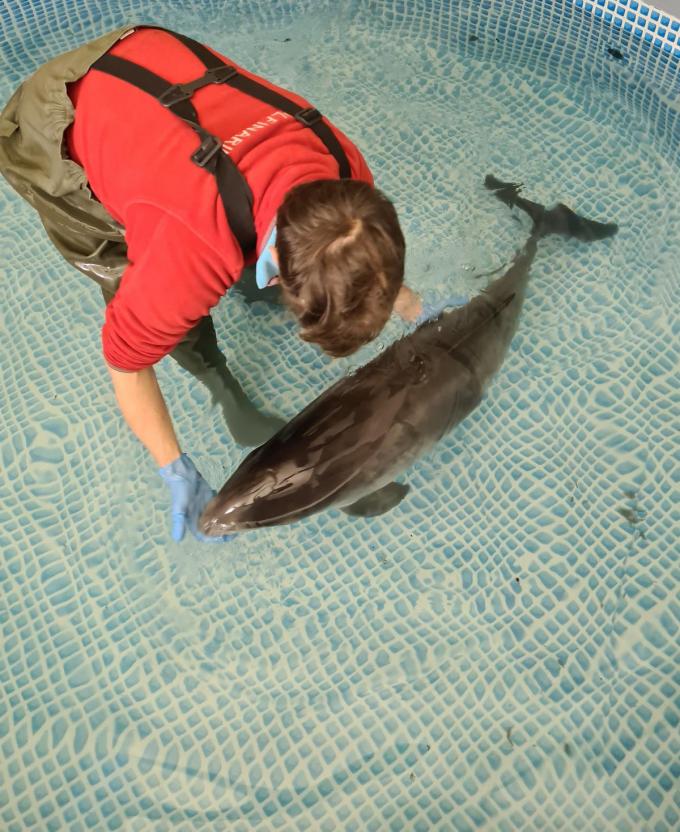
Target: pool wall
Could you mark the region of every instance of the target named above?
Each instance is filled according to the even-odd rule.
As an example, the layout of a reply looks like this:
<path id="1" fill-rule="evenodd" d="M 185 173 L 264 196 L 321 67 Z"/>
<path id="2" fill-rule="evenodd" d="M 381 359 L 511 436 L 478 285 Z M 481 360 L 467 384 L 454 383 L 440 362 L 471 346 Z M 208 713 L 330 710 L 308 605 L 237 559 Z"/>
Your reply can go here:
<path id="1" fill-rule="evenodd" d="M 463 52 L 477 49 L 475 38 L 483 39 L 487 56 L 533 67 L 544 67 L 569 82 L 589 81 L 611 91 L 659 136 L 671 160 L 680 160 L 680 18 L 637 0 L 481 0 L 475 3 L 443 2 L 439 0 L 367 0 L 359 5 L 375 10 L 387 24 L 399 28 L 412 27 L 426 37 L 434 35 L 457 45 Z M 0 68 L 6 77 L 18 83 L 30 67 L 35 68 L 45 59 L 80 41 L 127 22 L 140 23 L 134 0 L 119 4 L 78 0 L 70 4 L 66 20 L 61 0 L 45 0 L 39 4 L 16 0 L 9 0 L 0 6 L 1 43 Z M 246 19 L 253 28 L 329 7 L 344 8 L 354 2 L 334 4 L 328 0 L 279 3 L 264 6 L 257 0 L 240 0 L 229 4 L 228 14 L 242 25 Z M 225 6 L 215 0 L 195 4 L 204 19 L 221 13 Z M 186 10 L 186 4 L 173 1 L 165 5 Z M 25 35 L 30 30 L 30 49 Z"/>
<path id="2" fill-rule="evenodd" d="M 676 164 L 680 159 L 680 21 L 669 14 L 633 0 L 557 0 L 482 0 L 475 4 L 421 0 L 386 2 L 376 0 L 371 4 L 381 11 L 386 24 L 398 29 L 419 29 L 425 37 L 453 41 L 464 54 L 474 54 L 482 43 L 486 55 L 501 62 L 507 61 L 517 65 L 543 69 L 568 83 L 583 83 L 594 94 L 604 91 L 615 95 L 623 107 L 629 108 L 660 141 L 669 159 Z"/>

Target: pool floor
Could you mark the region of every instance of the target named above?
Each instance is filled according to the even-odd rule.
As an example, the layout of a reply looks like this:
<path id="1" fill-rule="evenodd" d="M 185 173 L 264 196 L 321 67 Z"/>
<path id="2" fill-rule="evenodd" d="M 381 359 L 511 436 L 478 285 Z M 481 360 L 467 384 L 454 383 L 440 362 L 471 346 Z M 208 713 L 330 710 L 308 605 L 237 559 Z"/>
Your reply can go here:
<path id="1" fill-rule="evenodd" d="M 483 191 L 485 173 L 523 182 L 529 199 L 565 202 L 586 215 L 620 223 L 616 238 L 589 246 L 556 238 L 541 243 L 519 330 L 505 364 L 478 410 L 406 474 L 412 493 L 392 514 L 366 522 L 330 511 L 289 527 L 253 532 L 222 548 L 170 543 L 164 485 L 118 415 L 98 345 L 103 308 L 96 288 L 58 259 L 31 210 L 7 187 L 0 188 L 0 519 L 2 652 L 0 656 L 0 817 L 6 830 L 271 830 L 667 830 L 677 828 L 677 681 L 678 581 L 673 409 L 677 404 L 680 235 L 680 174 L 648 125 L 628 113 L 604 84 L 572 86 L 556 76 L 494 58 L 492 27 L 460 50 L 442 35 L 418 2 L 412 14 L 388 14 L 389 3 L 236 4 L 228 15 L 221 7 L 144 3 L 117 10 L 69 5 L 78 39 L 50 17 L 33 25 L 16 9 L 3 18 L 10 70 L 0 83 L 2 101 L 38 62 L 126 20 L 151 20 L 206 41 L 237 62 L 307 96 L 360 146 L 381 188 L 396 202 L 408 241 L 408 282 L 430 298 L 479 292 L 484 281 L 474 276 L 508 262 L 527 235 L 527 224 Z M 296 337 L 294 323 L 282 310 L 227 297 L 215 313 L 218 337 L 244 385 L 258 404 L 289 418 L 323 389 L 404 331 L 394 320 L 377 342 L 351 358 L 333 363 Z M 243 457 L 195 380 L 166 360 L 158 371 L 182 444 L 216 487 Z"/>

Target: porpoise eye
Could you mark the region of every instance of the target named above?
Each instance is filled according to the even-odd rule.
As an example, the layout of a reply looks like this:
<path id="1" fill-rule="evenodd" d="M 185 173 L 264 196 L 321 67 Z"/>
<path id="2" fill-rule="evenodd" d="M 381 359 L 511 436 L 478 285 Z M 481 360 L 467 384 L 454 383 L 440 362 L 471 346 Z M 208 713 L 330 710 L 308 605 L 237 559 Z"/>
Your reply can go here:
<path id="1" fill-rule="evenodd" d="M 420 383 L 428 379 L 428 364 L 420 354 L 415 353 L 410 356 L 409 362 L 412 368 L 414 375 L 414 380 L 416 383 Z"/>

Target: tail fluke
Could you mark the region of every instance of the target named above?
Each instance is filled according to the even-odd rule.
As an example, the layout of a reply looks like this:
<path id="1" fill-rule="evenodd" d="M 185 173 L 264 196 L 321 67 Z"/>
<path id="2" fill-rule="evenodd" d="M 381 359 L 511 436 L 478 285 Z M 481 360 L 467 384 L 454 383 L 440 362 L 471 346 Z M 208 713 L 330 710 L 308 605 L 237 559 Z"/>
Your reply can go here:
<path id="1" fill-rule="evenodd" d="M 615 223 L 605 223 L 585 218 L 577 214 L 564 203 L 560 203 L 546 213 L 544 225 L 541 229 L 542 235 L 556 233 L 570 236 L 585 242 L 595 241 L 605 239 L 616 234 L 619 226 Z"/>
<path id="2" fill-rule="evenodd" d="M 582 217 L 561 202 L 551 209 L 546 209 L 543 205 L 527 200 L 519 195 L 523 184 L 503 182 L 492 175 L 487 175 L 484 182 L 486 189 L 494 191 L 495 196 L 510 207 L 516 206 L 527 213 L 533 221 L 535 234 L 542 237 L 552 234 L 560 234 L 587 242 L 599 240 L 613 236 L 618 230 L 618 225 L 614 223 L 604 223 Z"/>

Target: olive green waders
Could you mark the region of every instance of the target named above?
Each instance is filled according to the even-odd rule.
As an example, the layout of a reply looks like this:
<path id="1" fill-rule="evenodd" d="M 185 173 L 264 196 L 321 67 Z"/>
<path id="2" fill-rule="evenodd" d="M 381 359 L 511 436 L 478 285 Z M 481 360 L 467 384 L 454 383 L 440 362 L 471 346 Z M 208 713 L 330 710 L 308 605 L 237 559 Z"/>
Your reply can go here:
<path id="1" fill-rule="evenodd" d="M 56 57 L 42 66 L 16 90 L 0 115 L 0 171 L 10 184 L 37 212 L 51 241 L 68 262 L 100 285 L 106 303 L 113 298 L 128 262 L 124 228 L 114 220 L 91 192 L 83 168 L 67 157 L 63 134 L 74 118 L 74 110 L 65 85 L 76 81 L 118 40 L 134 30 L 124 26 L 72 51 Z M 257 411 L 227 367 L 226 360 L 218 347 L 212 318 L 205 316 L 170 354 L 176 362 L 207 386 L 214 402 L 220 405 L 227 425 L 235 440 L 243 445 L 256 445 L 266 440 L 280 425 L 279 421 Z M 255 299 L 252 270 L 247 270 L 241 292 L 249 302 Z M 268 291 L 262 299 L 275 300 Z"/>

